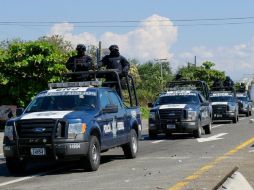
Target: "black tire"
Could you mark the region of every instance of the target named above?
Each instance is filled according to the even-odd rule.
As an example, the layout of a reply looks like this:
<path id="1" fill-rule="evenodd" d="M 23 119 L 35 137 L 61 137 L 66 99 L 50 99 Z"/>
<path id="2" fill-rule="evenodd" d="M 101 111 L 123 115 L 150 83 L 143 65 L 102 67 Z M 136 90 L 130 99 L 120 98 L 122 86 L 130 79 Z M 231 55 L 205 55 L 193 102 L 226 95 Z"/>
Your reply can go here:
<path id="1" fill-rule="evenodd" d="M 232 119 L 233 123 L 237 123 L 238 119 L 239 118 L 235 115 L 236 116 Z"/>
<path id="2" fill-rule="evenodd" d="M 249 111 L 249 115 L 252 116 L 252 111 Z"/>
<path id="3" fill-rule="evenodd" d="M 90 139 L 89 147 L 88 151 L 88 155 L 85 157 L 81 159 L 81 164 L 86 171 L 94 171 L 98 170 L 100 163 L 100 157 L 101 159 L 100 150 L 100 144 L 97 136 L 93 136 L 93 134 Z"/>
<path id="4" fill-rule="evenodd" d="M 206 134 L 211 134 L 212 125 L 211 121 L 208 125 L 204 126 L 205 135 Z"/>
<path id="5" fill-rule="evenodd" d="M 193 134 L 194 138 L 201 138 L 202 134 L 201 123 L 200 118 L 198 121 L 198 129 L 193 131 Z"/>
<path id="6" fill-rule="evenodd" d="M 172 138 L 172 132 L 166 132 L 166 137 L 168 138 Z"/>
<path id="7" fill-rule="evenodd" d="M 149 138 L 152 139 L 156 139 L 157 137 L 157 133 L 154 131 L 149 130 Z"/>
<path id="8" fill-rule="evenodd" d="M 138 139 L 136 131 L 133 129 L 131 129 L 130 134 L 130 136 L 129 143 L 126 144 L 122 146 L 123 151 L 125 156 L 127 159 L 131 159 L 136 158 L 138 151 Z"/>
<path id="9" fill-rule="evenodd" d="M 8 158 L 7 156 L 6 161 L 6 165 L 8 169 L 11 174 L 16 174 L 20 175 L 21 174 L 25 174 L 26 172 L 26 165 L 27 165 L 26 161 L 22 160 L 17 159 L 19 158 Z"/>
<path id="10" fill-rule="evenodd" d="M 246 117 L 249 117 L 250 113 L 249 115 L 249 111 L 247 111 L 246 115 L 245 113 Z"/>

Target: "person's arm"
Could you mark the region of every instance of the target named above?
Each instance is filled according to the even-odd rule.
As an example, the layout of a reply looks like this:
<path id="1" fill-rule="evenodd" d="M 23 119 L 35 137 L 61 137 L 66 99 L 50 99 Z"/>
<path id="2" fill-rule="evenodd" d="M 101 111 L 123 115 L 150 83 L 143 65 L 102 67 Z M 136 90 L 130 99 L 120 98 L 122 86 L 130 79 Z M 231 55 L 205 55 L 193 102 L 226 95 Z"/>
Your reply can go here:
<path id="1" fill-rule="evenodd" d="M 107 56 L 104 56 L 98 63 L 98 68 L 100 68 L 104 66 L 106 66 L 106 61 L 107 63 L 106 59 L 107 61 Z"/>
<path id="2" fill-rule="evenodd" d="M 66 64 L 66 68 L 69 70 L 72 70 L 73 68 L 73 57 L 71 57 L 67 60 Z"/>
<path id="3" fill-rule="evenodd" d="M 126 75 L 127 75 L 130 68 L 130 64 L 125 57 L 122 56 L 122 61 L 121 62 L 123 70 L 123 74 Z"/>

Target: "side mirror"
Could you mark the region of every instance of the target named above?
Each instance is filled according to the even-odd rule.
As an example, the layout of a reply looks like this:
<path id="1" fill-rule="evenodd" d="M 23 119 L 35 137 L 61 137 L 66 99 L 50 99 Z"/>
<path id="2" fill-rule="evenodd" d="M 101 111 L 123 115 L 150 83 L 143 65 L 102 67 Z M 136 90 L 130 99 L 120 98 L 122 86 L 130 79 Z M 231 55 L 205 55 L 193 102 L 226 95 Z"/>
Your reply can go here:
<path id="1" fill-rule="evenodd" d="M 102 113 L 117 113 L 118 111 L 118 106 L 116 105 L 107 105 L 106 107 L 102 109 Z"/>
<path id="2" fill-rule="evenodd" d="M 24 108 L 17 108 L 16 111 L 16 115 L 17 117 L 21 115 L 22 115 L 23 111 L 24 113 Z"/>
<path id="3" fill-rule="evenodd" d="M 149 102 L 151 103 L 148 103 L 148 107 L 151 108 L 153 107 L 153 103 Z"/>

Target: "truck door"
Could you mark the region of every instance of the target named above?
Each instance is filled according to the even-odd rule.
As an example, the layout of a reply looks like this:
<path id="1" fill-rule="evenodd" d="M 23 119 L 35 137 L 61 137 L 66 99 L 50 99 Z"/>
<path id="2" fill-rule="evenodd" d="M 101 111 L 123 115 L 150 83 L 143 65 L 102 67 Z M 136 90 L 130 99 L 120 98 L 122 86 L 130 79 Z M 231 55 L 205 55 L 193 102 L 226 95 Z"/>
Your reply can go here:
<path id="1" fill-rule="evenodd" d="M 210 121 L 209 120 L 209 105 L 207 105 L 205 104 L 206 100 L 203 96 L 199 94 L 198 97 L 199 95 L 200 104 L 201 120 L 202 127 L 203 125 L 207 125 Z"/>
<path id="2" fill-rule="evenodd" d="M 117 143 L 119 145 L 124 143 L 127 142 L 127 138 L 128 130 L 126 127 L 127 126 L 126 115 L 126 111 L 121 101 L 120 100 L 119 96 L 113 91 L 109 91 L 109 96 L 111 104 L 116 105 L 117 105 L 118 109 L 118 113 L 115 113 L 113 120 L 117 123 L 115 123 L 116 127 L 116 131 L 115 132 Z"/>
<path id="3" fill-rule="evenodd" d="M 116 142 L 112 139 L 114 138 L 113 133 L 113 125 L 114 125 L 113 121 L 114 113 L 103 113 L 102 111 L 100 119 L 96 121 L 100 124 L 99 125 L 101 130 L 101 143 L 102 149 L 107 149 L 112 147 L 116 145 Z M 104 91 L 99 94 L 100 104 L 100 109 L 103 110 L 108 105 L 110 105 L 110 101 L 109 99 L 108 92 L 106 91 Z"/>

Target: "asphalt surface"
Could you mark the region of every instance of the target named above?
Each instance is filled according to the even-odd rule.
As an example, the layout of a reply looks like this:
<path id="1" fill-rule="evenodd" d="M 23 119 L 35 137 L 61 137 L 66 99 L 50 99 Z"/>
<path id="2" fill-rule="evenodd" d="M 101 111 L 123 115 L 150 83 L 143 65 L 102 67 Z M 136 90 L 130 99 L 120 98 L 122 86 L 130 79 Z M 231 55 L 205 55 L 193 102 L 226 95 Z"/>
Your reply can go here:
<path id="1" fill-rule="evenodd" d="M 237 165 L 254 188 L 253 160 L 254 152 L 254 123 L 248 122 L 253 117 L 241 117 L 239 123 L 235 124 L 231 123 L 217 123 L 213 124 L 212 135 L 203 135 L 203 138 L 198 140 L 188 135 L 176 135 L 168 140 L 164 135 L 160 135 L 157 140 L 150 140 L 147 135 L 147 121 L 143 122 L 143 139 L 139 144 L 139 156 L 135 159 L 124 159 L 122 150 L 119 148 L 114 149 L 102 154 L 102 162 L 98 171 L 94 172 L 85 172 L 78 167 L 77 163 L 58 163 L 36 164 L 29 166 L 29 175 L 19 176 L 11 176 L 7 171 L 2 153 L 2 146 L 0 149 L 0 189 L 30 190 L 35 189 L 46 190 L 50 189 L 61 190 L 73 189 L 112 190 L 124 190 L 169 189 L 173 190 L 188 189 L 211 189 L 228 173 Z M 0 132 L 0 141 L 2 141 L 3 134 Z"/>

